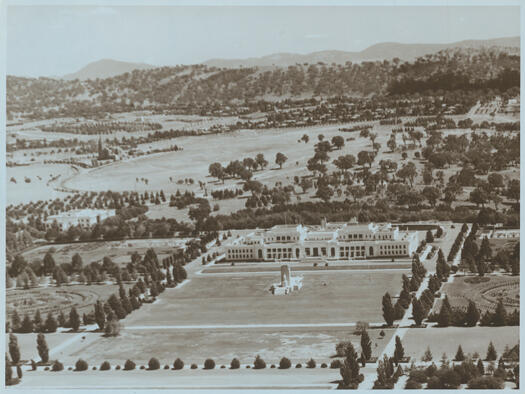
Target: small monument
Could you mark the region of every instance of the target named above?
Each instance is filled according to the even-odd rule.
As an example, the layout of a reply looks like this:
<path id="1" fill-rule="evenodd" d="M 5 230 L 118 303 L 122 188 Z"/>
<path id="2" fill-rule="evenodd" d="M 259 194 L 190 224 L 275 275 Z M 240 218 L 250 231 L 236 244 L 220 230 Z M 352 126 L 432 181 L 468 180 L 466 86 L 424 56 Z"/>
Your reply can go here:
<path id="1" fill-rule="evenodd" d="M 302 286 L 302 276 L 291 276 L 291 271 L 289 265 L 281 265 L 281 282 L 272 285 L 270 289 L 273 295 L 285 295 L 291 293 L 292 291 L 299 290 Z"/>

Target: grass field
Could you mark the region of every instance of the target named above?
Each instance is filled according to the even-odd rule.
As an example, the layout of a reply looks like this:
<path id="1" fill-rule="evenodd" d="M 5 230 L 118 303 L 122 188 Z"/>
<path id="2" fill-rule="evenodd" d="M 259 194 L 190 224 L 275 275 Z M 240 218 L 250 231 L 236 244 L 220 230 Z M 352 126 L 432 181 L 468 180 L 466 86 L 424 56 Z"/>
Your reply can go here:
<path id="1" fill-rule="evenodd" d="M 411 328 L 404 337 L 402 341 L 406 355 L 416 358 L 416 362 L 420 360 L 429 345 L 434 360 L 440 360 L 443 353 L 447 354 L 449 360 L 453 358 L 460 344 L 465 354 L 477 352 L 484 359 L 490 341 L 492 341 L 495 347 L 499 357 L 507 345 L 511 348 L 519 342 L 519 327 L 473 327 L 469 328 L 451 327 L 446 328 L 431 328 L 423 329 Z"/>
<path id="2" fill-rule="evenodd" d="M 115 363 L 122 363 L 129 358 L 136 362 L 145 363 L 152 357 L 158 358 L 162 364 L 172 364 L 176 358 L 180 358 L 187 364 L 193 363 L 202 364 L 207 357 L 212 358 L 218 363 L 228 365 L 233 358 L 238 358 L 242 364 L 252 362 L 256 355 L 260 355 L 267 363 L 277 363 L 284 356 L 290 359 L 294 364 L 298 362 L 304 363 L 312 357 L 319 363 L 324 362 L 329 363 L 335 352 L 335 345 L 342 340 L 351 341 L 358 351 L 360 336 L 352 334 L 352 328 L 307 328 L 287 329 L 263 328 L 243 330 L 238 329 L 204 330 L 123 330 L 118 338 L 105 338 L 100 336 L 94 341 L 89 341 L 77 347 L 64 359 L 74 361 L 80 357 L 98 364 L 105 360 Z M 372 343 L 373 355 L 378 355 L 386 345 L 394 331 L 393 329 L 385 330 L 385 338 L 380 338 L 378 329 L 368 330 Z"/>
<path id="3" fill-rule="evenodd" d="M 496 306 L 497 302 L 501 298 L 509 313 L 513 308 L 519 308 L 519 285 L 520 281 L 518 276 L 503 275 L 499 276 L 492 275 L 481 278 L 482 282 L 478 283 L 472 283 L 472 281 L 479 281 L 478 276 L 456 276 L 452 283 L 448 283 L 444 285 L 443 291 L 448 297 L 452 307 L 467 308 L 469 300 L 473 300 L 479 309 L 483 311 L 488 309 L 493 310 Z M 437 302 L 434 307 L 434 311 L 440 311 L 440 302 Z"/>
<path id="4" fill-rule="evenodd" d="M 175 289 L 167 289 L 155 304 L 146 305 L 126 319 L 124 325 L 199 325 L 293 323 L 343 323 L 360 321 L 382 322 L 381 297 L 387 290 L 392 295 L 397 294 L 400 289 L 402 271 L 390 272 L 365 272 L 349 272 L 335 274 L 304 274 L 303 288 L 287 296 L 275 296 L 270 294 L 269 289 L 272 284 L 280 281 L 280 274 L 249 276 L 217 276 L 209 275 L 194 277 L 183 287 Z"/>

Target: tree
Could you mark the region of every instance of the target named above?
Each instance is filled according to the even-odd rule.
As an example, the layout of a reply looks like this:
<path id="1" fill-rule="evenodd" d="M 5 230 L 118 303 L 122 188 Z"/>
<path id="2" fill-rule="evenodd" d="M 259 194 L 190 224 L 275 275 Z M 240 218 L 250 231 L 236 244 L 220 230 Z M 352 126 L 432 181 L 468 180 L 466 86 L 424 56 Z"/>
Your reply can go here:
<path id="1" fill-rule="evenodd" d="M 396 364 L 396 365 L 403 359 L 404 355 L 404 349 L 401 340 L 399 336 L 396 336 L 395 341 L 394 360 L 394 361 Z"/>
<path id="2" fill-rule="evenodd" d="M 69 316 L 69 324 L 71 327 L 73 331 L 78 331 L 78 330 L 80 326 L 80 318 L 78 313 L 75 307 L 73 306 L 70 311 Z"/>
<path id="3" fill-rule="evenodd" d="M 264 360 L 258 355 L 257 355 L 254 361 L 254 369 L 262 369 L 266 368 L 266 364 Z"/>
<path id="4" fill-rule="evenodd" d="M 447 296 L 445 296 L 445 298 L 442 303 L 439 315 L 438 316 L 438 325 L 441 327 L 448 327 L 450 324 L 452 312 L 449 301 Z"/>
<path id="5" fill-rule="evenodd" d="M 278 164 L 281 169 L 282 169 L 282 165 L 288 160 L 287 156 L 280 152 L 279 151 L 276 155 L 275 163 Z"/>
<path id="6" fill-rule="evenodd" d="M 73 255 L 71 265 L 73 273 L 74 272 L 81 272 L 83 264 L 81 256 L 80 257 L 79 253 L 75 253 L 77 254 Z"/>
<path id="7" fill-rule="evenodd" d="M 345 141 L 343 137 L 341 136 L 334 136 L 331 141 L 334 146 L 338 149 L 340 149 L 345 145 Z"/>
<path id="8" fill-rule="evenodd" d="M 517 204 L 518 203 L 520 199 L 520 181 L 516 179 L 514 179 L 509 182 L 508 187 L 506 191 L 506 196 L 509 198 L 515 200 Z"/>
<path id="9" fill-rule="evenodd" d="M 20 355 L 20 350 L 18 344 L 17 338 L 13 333 L 9 334 L 9 343 L 8 348 L 9 346 L 9 352 L 11 359 L 11 360 L 14 364 L 18 364 L 20 361 L 21 356 Z"/>
<path id="10" fill-rule="evenodd" d="M 388 292 L 383 296 L 382 303 L 383 316 L 387 325 L 388 326 L 392 326 L 395 318 L 395 312 L 394 308 L 392 304 L 391 298 Z"/>
<path id="11" fill-rule="evenodd" d="M 431 205 L 433 207 L 435 206 L 437 201 L 440 197 L 440 192 L 438 188 L 431 186 L 427 186 L 423 189 L 422 194 L 425 198 Z"/>
<path id="12" fill-rule="evenodd" d="M 265 159 L 263 154 L 261 153 L 260 153 L 256 155 L 255 161 L 260 168 L 263 169 L 268 165 L 268 163 Z"/>
<path id="13" fill-rule="evenodd" d="M 313 183 L 311 179 L 304 177 L 303 177 L 300 182 L 300 186 L 302 189 L 304 194 L 305 193 L 306 193 L 308 189 L 310 189 L 313 185 Z"/>
<path id="14" fill-rule="evenodd" d="M 507 322 L 507 313 L 503 303 L 502 299 L 499 299 L 493 318 L 493 322 L 494 326 L 505 326 Z"/>
<path id="15" fill-rule="evenodd" d="M 426 243 L 430 243 L 434 242 L 434 237 L 431 230 L 427 230 L 426 237 Z"/>
<path id="16" fill-rule="evenodd" d="M 465 356 L 462 349 L 461 345 L 459 345 L 455 356 L 454 361 L 463 361 L 465 360 Z"/>
<path id="17" fill-rule="evenodd" d="M 422 361 L 427 362 L 428 362 L 432 361 L 433 357 L 432 353 L 431 352 L 430 347 L 427 346 L 427 348 L 422 358 Z"/>
<path id="18" fill-rule="evenodd" d="M 487 352 L 486 359 L 488 361 L 493 361 L 497 359 L 497 353 L 492 341 L 489 344 Z"/>
<path id="19" fill-rule="evenodd" d="M 291 366 L 291 362 L 288 358 L 284 357 L 280 360 L 279 365 L 279 369 L 289 369 Z"/>
<path id="20" fill-rule="evenodd" d="M 336 159 L 333 162 L 336 167 L 342 171 L 346 173 L 348 169 L 352 168 L 355 165 L 356 161 L 355 156 L 348 154 L 349 155 L 344 155 L 340 156 Z"/>
<path id="21" fill-rule="evenodd" d="M 11 328 L 13 332 L 18 332 L 20 329 L 21 325 L 21 321 L 18 313 L 16 309 L 15 309 L 12 314 L 11 319 Z"/>
<path id="22" fill-rule="evenodd" d="M 95 314 L 95 320 L 100 330 L 104 330 L 104 327 L 106 319 L 105 313 L 103 307 L 103 306 L 100 300 L 97 300 L 97 302 L 95 305 L 94 316 Z"/>
<path id="23" fill-rule="evenodd" d="M 369 336 L 366 330 L 362 332 L 360 341 L 361 343 L 361 351 L 363 355 L 365 362 L 369 360 L 370 360 L 372 353 L 371 341 Z"/>
<path id="24" fill-rule="evenodd" d="M 20 332 L 25 333 L 32 333 L 34 327 L 32 319 L 30 318 L 28 314 L 26 314 L 21 324 Z"/>
<path id="25" fill-rule="evenodd" d="M 357 354 L 352 344 L 349 342 L 345 350 L 345 359 L 343 364 L 340 369 L 340 373 L 343 380 L 340 383 L 340 388 L 349 389 L 356 389 L 361 381 L 361 377 L 359 373 L 359 364 L 357 358 Z"/>
<path id="26" fill-rule="evenodd" d="M 467 308 L 466 317 L 465 315 L 466 324 L 468 327 L 472 327 L 476 326 L 477 322 L 478 322 L 480 317 L 480 313 L 475 303 L 471 300 L 470 300 Z"/>
<path id="27" fill-rule="evenodd" d="M 50 333 L 56 332 L 58 325 L 56 320 L 51 313 L 48 313 L 44 326 L 45 328 L 45 332 Z"/>
<path id="28" fill-rule="evenodd" d="M 8 386 L 12 384 L 12 370 L 11 363 L 7 354 L 6 352 L 5 359 L 5 385 Z"/>
<path id="29" fill-rule="evenodd" d="M 48 250 L 45 255 L 43 261 L 43 267 L 44 273 L 45 275 L 49 275 L 54 272 L 53 271 L 55 268 L 55 261 L 51 253 Z"/>
<path id="30" fill-rule="evenodd" d="M 387 142 L 387 147 L 391 150 L 389 151 L 393 152 L 396 150 L 397 146 L 395 135 L 393 132 L 390 137 L 388 141 Z"/>
<path id="31" fill-rule="evenodd" d="M 357 160 L 358 160 L 357 164 L 364 167 L 367 163 L 368 164 L 370 168 L 374 160 L 374 156 L 372 152 L 366 151 L 359 151 L 358 156 Z"/>
<path id="32" fill-rule="evenodd" d="M 42 320 L 41 316 L 40 311 L 41 310 L 37 309 L 34 316 L 33 321 L 33 323 L 35 331 L 39 332 L 40 331 L 43 329 L 42 324 Z"/>
<path id="33" fill-rule="evenodd" d="M 46 340 L 44 334 L 40 333 L 37 336 L 37 347 L 38 353 L 43 363 L 47 363 L 49 360 L 49 352 Z"/>
<path id="34" fill-rule="evenodd" d="M 326 202 L 328 202 L 334 194 L 332 189 L 327 185 L 322 184 L 324 185 L 318 185 L 318 190 L 317 188 L 316 196 Z"/>
<path id="35" fill-rule="evenodd" d="M 397 176 L 405 181 L 408 179 L 411 187 L 413 186 L 413 184 L 414 180 L 417 175 L 417 170 L 415 164 L 412 162 L 408 162 L 397 172 Z"/>
<path id="36" fill-rule="evenodd" d="M 421 303 L 418 299 L 414 298 L 412 302 L 412 312 L 413 316 L 416 326 L 420 326 L 425 316 L 425 311 Z"/>
<path id="37" fill-rule="evenodd" d="M 209 165 L 209 173 L 211 176 L 223 181 L 224 184 L 225 172 L 225 171 L 223 167 L 220 163 L 216 162 Z"/>

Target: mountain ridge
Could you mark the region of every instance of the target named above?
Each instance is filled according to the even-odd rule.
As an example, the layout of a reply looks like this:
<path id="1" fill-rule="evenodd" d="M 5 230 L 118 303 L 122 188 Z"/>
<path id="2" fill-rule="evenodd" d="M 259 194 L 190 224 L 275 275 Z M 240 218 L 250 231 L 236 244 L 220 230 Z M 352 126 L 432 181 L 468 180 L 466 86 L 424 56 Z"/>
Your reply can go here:
<path id="1" fill-rule="evenodd" d="M 144 63 L 126 62 L 106 58 L 89 63 L 76 72 L 64 75 L 59 79 L 69 80 L 73 80 L 77 79 L 82 80 L 111 77 L 129 72 L 135 69 L 139 69 L 140 70 L 156 68 L 157 66 Z"/>

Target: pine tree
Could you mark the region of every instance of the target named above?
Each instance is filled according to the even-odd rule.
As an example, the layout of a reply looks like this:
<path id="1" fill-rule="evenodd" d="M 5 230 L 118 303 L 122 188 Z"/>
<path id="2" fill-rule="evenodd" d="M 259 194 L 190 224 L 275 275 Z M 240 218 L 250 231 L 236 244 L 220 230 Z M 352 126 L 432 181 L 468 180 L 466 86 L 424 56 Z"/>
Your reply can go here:
<path id="1" fill-rule="evenodd" d="M 414 320 L 416 325 L 420 326 L 425 316 L 425 311 L 422 306 L 420 301 L 418 299 L 414 298 L 412 302 L 412 311 Z"/>
<path id="2" fill-rule="evenodd" d="M 340 384 L 340 388 L 351 389 L 357 389 L 361 379 L 359 372 L 360 368 L 357 358 L 357 354 L 352 344 L 349 342 L 345 350 L 345 359 L 343 365 L 340 369 L 340 373 L 342 378 L 342 382 Z"/>
<path id="3" fill-rule="evenodd" d="M 14 364 L 18 364 L 20 361 L 21 356 L 20 355 L 20 350 L 18 344 L 17 338 L 14 334 L 10 334 L 9 337 L 9 346 L 8 344 L 9 349 L 9 353 L 11 357 L 11 359 Z"/>
<path id="4" fill-rule="evenodd" d="M 465 358 L 461 345 L 459 345 L 457 351 L 456 355 L 454 360 L 457 361 L 464 361 L 465 359 Z"/>
<path id="5" fill-rule="evenodd" d="M 369 360 L 370 360 L 372 353 L 371 341 L 369 336 L 366 330 L 364 330 L 361 335 L 361 349 L 365 362 Z"/>
<path id="6" fill-rule="evenodd" d="M 33 331 L 33 322 L 27 313 L 26 313 L 22 322 L 20 332 L 25 333 L 32 333 Z"/>
<path id="7" fill-rule="evenodd" d="M 476 306 L 476 304 L 471 300 L 470 299 L 468 306 L 465 318 L 466 319 L 466 323 L 468 327 L 475 327 L 480 318 L 480 313 Z"/>
<path id="8" fill-rule="evenodd" d="M 493 318 L 493 324 L 496 326 L 505 326 L 507 321 L 507 313 L 502 300 L 500 299 L 498 302 Z"/>
<path id="9" fill-rule="evenodd" d="M 80 318 L 78 312 L 77 312 L 75 307 L 73 306 L 71 309 L 69 316 L 69 324 L 71 327 L 73 331 L 78 331 L 78 330 L 80 326 Z"/>
<path id="10" fill-rule="evenodd" d="M 95 320 L 100 330 L 104 330 L 104 327 L 106 319 L 106 315 L 104 311 L 103 306 L 100 300 L 97 300 L 96 304 L 95 305 L 94 316 L 95 314 Z"/>
<path id="11" fill-rule="evenodd" d="M 395 317 L 395 312 L 394 308 L 392 304 L 391 298 L 388 292 L 383 296 L 382 302 L 383 316 L 387 325 L 392 327 Z"/>
<path id="12" fill-rule="evenodd" d="M 45 337 L 41 332 L 37 336 L 37 347 L 38 353 L 43 363 L 47 363 L 49 360 L 49 352 L 47 344 Z"/>
<path id="13" fill-rule="evenodd" d="M 42 320 L 41 316 L 40 311 L 41 310 L 37 309 L 34 316 L 33 321 L 33 323 L 35 331 L 40 332 L 42 331 Z"/>
<path id="14" fill-rule="evenodd" d="M 12 384 L 12 370 L 11 363 L 7 354 L 6 352 L 5 361 L 5 385 L 8 386 Z"/>
<path id="15" fill-rule="evenodd" d="M 19 332 L 21 327 L 21 321 L 18 313 L 16 309 L 13 312 L 11 319 L 11 327 L 13 332 Z"/>
<path id="16" fill-rule="evenodd" d="M 441 327 L 447 327 L 450 325 L 451 317 L 452 313 L 449 301 L 447 296 L 446 295 L 444 300 L 443 300 L 439 315 L 438 316 L 438 325 Z"/>
<path id="17" fill-rule="evenodd" d="M 432 361 L 433 357 L 429 346 L 427 346 L 427 348 L 422 358 L 422 361 L 427 362 L 428 362 Z"/>
<path id="18" fill-rule="evenodd" d="M 45 323 L 45 330 L 46 332 L 51 333 L 56 332 L 57 328 L 57 322 L 51 313 L 48 313 Z"/>
<path id="19" fill-rule="evenodd" d="M 497 353 L 492 341 L 489 344 L 487 352 L 486 359 L 488 361 L 493 361 L 497 359 Z"/>
<path id="20" fill-rule="evenodd" d="M 396 336 L 395 341 L 394 361 L 396 364 L 396 365 L 403 359 L 404 355 L 404 349 L 401 340 L 399 336 Z"/>
<path id="21" fill-rule="evenodd" d="M 483 363 L 481 359 L 479 359 L 477 363 L 477 368 L 480 375 L 481 376 L 483 376 L 485 373 L 485 371 Z"/>
<path id="22" fill-rule="evenodd" d="M 58 322 L 59 326 L 64 327 L 66 327 L 68 325 L 67 322 L 65 315 L 63 311 L 64 310 L 61 310 L 58 317 Z"/>

